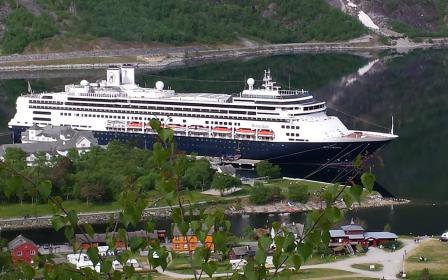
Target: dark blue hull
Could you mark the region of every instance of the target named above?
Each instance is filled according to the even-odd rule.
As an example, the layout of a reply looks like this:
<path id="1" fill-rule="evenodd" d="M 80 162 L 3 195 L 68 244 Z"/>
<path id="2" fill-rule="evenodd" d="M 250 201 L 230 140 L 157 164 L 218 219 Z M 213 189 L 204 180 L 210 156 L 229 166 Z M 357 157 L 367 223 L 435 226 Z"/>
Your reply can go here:
<path id="1" fill-rule="evenodd" d="M 177 150 L 200 155 L 219 157 L 239 156 L 246 159 L 267 160 L 277 164 L 312 165 L 344 166 L 351 165 L 358 154 L 370 156 L 390 141 L 352 142 L 322 143 L 310 142 L 271 142 L 223 139 L 216 139 L 201 137 L 195 137 L 175 136 L 175 142 Z M 100 145 L 105 145 L 114 140 L 118 140 L 142 148 L 151 148 L 156 139 L 155 134 L 93 131 Z M 12 129 L 15 141 L 18 142 L 22 131 L 26 129 L 25 127 L 13 127 Z"/>

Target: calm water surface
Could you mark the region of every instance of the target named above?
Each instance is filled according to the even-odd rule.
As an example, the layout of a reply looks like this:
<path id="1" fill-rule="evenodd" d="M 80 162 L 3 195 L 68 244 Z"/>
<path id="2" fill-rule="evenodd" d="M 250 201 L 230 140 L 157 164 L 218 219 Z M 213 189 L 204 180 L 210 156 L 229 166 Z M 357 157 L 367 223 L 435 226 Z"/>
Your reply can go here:
<path id="1" fill-rule="evenodd" d="M 433 51 L 419 51 L 404 55 L 372 55 L 367 57 L 344 54 L 310 54 L 279 56 L 213 63 L 181 69 L 163 71 L 156 73 L 138 72 L 137 80 L 140 85 L 152 86 L 157 80 L 163 80 L 165 85 L 179 92 L 214 92 L 233 93 L 241 91 L 247 78 L 260 79 L 264 69 L 270 68 L 274 78 L 284 87 L 311 89 L 316 98 L 328 102 L 329 114 L 336 115 L 350 128 L 374 130 L 384 132 L 390 131 L 392 114 L 395 121 L 394 131 L 400 138 L 384 148 L 374 159 L 372 166 L 380 184 L 396 196 L 409 198 L 419 203 L 413 205 L 388 208 L 362 209 L 346 215 L 358 219 L 370 230 L 381 230 L 387 222 L 395 232 L 402 234 L 438 234 L 448 227 L 448 223 L 442 213 L 448 213 L 448 180 L 446 169 L 448 152 L 448 50 Z M 66 83 L 77 83 L 82 79 L 93 81 L 104 78 L 104 72 L 96 71 L 17 73 L 0 75 L 0 132 L 7 131 L 7 122 L 15 113 L 15 98 L 27 89 L 27 79 L 31 82 L 34 90 L 61 90 Z M 274 219 L 300 221 L 302 215 L 278 216 L 257 215 L 245 217 L 231 217 L 235 233 L 239 233 L 246 225 L 261 227 Z M 304 174 L 303 170 L 285 168 L 289 175 Z M 319 175 L 325 177 L 334 174 L 324 170 Z M 9 138 L 0 136 L 0 141 L 7 143 Z"/>

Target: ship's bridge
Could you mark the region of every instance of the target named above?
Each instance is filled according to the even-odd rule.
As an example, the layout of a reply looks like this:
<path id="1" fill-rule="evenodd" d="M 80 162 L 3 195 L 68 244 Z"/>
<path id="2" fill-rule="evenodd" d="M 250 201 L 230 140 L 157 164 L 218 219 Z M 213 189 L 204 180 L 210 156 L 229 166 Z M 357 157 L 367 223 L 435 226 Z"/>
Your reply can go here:
<path id="1" fill-rule="evenodd" d="M 308 98 L 312 98 L 308 91 L 303 90 L 280 90 L 281 86 L 276 85 L 276 82 L 272 81 L 272 78 L 270 74 L 270 70 L 265 70 L 262 87 L 261 89 L 254 89 L 254 85 L 255 81 L 253 78 L 248 78 L 247 83 L 249 88 L 241 93 L 241 97 L 246 98 L 251 98 L 274 99 L 285 99 Z"/>

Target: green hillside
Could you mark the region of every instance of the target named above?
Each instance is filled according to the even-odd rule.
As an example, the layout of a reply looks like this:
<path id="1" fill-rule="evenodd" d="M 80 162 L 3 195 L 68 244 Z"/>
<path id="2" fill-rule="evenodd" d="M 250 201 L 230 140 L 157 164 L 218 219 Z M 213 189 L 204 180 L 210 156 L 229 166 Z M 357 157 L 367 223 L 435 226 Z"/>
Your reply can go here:
<path id="1" fill-rule="evenodd" d="M 114 0 L 34 0 L 36 7 L 30 8 L 30 4 L 17 7 L 16 0 L 0 0 L 0 6 L 8 15 L 1 20 L 5 28 L 2 43 L 2 53 L 20 53 L 31 43 L 38 44 L 47 38 L 57 35 L 63 38 L 80 38 L 84 40 L 91 40 L 95 38 L 108 37 L 118 41 L 147 42 L 158 42 L 179 45 L 191 43 L 201 43 L 210 44 L 234 42 L 242 37 L 274 43 L 344 40 L 360 36 L 368 32 L 357 20 L 328 5 L 325 0 L 156 0 L 134 0 L 130 1 Z M 40 13 L 30 12 L 37 9 Z"/>

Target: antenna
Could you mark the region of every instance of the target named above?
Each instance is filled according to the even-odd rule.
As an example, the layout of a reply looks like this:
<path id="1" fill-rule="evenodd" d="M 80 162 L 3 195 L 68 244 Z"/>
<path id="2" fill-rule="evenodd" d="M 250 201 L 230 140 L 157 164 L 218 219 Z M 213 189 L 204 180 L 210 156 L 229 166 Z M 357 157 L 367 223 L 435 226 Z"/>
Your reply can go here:
<path id="1" fill-rule="evenodd" d="M 394 117 L 392 114 L 391 119 L 391 127 L 390 134 L 394 134 Z"/>
<path id="2" fill-rule="evenodd" d="M 27 81 L 28 85 L 28 92 L 29 94 L 33 94 L 33 91 L 31 85 L 29 81 Z"/>

